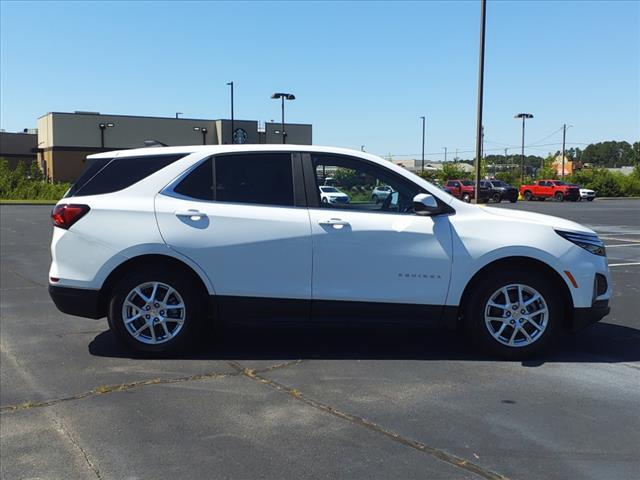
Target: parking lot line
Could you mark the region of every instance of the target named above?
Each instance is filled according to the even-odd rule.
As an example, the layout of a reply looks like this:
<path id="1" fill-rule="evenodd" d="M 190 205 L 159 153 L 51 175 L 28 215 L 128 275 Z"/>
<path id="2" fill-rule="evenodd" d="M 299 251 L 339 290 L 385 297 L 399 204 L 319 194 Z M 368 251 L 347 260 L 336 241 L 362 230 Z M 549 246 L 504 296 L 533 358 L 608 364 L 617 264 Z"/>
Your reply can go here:
<path id="1" fill-rule="evenodd" d="M 622 244 L 610 245 L 606 245 L 606 248 L 621 247 L 636 246 L 636 247 L 640 246 L 640 242 L 636 243 Z"/>

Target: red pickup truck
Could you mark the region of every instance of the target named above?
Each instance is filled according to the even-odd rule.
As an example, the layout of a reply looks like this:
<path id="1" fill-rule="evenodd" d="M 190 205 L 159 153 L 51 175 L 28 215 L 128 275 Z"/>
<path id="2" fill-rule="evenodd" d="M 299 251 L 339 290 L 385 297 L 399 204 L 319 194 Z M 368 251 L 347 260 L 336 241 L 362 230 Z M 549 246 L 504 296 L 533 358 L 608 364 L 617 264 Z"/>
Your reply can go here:
<path id="1" fill-rule="evenodd" d="M 465 202 L 469 203 L 475 196 L 475 185 L 473 181 L 469 180 L 462 180 L 457 179 L 453 180 L 448 180 L 445 185 L 444 188 L 448 193 Z M 490 197 L 490 190 L 486 184 L 487 182 L 481 181 L 478 199 L 479 202 L 487 202 Z"/>
<path id="2" fill-rule="evenodd" d="M 536 199 L 543 200 L 547 198 L 551 198 L 561 202 L 565 200 L 576 201 L 579 199 L 580 195 L 579 188 L 568 184 L 562 181 L 554 180 L 540 180 L 530 185 L 522 185 L 519 191 L 525 200 L 532 200 Z"/>

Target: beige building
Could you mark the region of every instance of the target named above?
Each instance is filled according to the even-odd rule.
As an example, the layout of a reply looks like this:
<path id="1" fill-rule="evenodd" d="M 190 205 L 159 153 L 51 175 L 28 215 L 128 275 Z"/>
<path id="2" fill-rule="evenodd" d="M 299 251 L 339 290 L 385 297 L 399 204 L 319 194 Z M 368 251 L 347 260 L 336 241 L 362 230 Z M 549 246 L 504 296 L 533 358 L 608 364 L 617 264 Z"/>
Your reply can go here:
<path id="1" fill-rule="evenodd" d="M 37 124 L 38 130 L 37 152 L 39 164 L 48 178 L 54 181 L 70 182 L 76 179 L 83 170 L 86 156 L 97 152 L 145 147 L 145 141 L 152 141 L 171 146 L 181 145 L 246 143 L 250 144 L 263 143 L 282 143 L 281 123 L 268 123 L 260 130 L 257 121 L 243 120 L 234 120 L 232 133 L 231 120 L 223 119 L 218 120 L 118 115 L 104 115 L 97 112 L 83 112 L 65 113 L 53 112 L 40 117 Z M 285 124 L 286 142 L 293 144 L 312 144 L 312 126 L 308 124 Z"/>

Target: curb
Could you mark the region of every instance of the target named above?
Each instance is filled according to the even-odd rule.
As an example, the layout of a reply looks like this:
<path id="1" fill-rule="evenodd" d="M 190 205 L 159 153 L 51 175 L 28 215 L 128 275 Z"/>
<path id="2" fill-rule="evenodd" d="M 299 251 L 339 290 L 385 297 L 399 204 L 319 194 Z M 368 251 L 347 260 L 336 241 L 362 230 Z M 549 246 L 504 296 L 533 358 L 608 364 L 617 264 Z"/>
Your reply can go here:
<path id="1" fill-rule="evenodd" d="M 636 200 L 640 199 L 640 197 L 636 196 L 632 196 L 634 197 L 597 197 L 593 200 L 597 201 L 599 200 L 603 201 L 610 200 Z"/>
<path id="2" fill-rule="evenodd" d="M 24 206 L 53 205 L 51 206 L 56 205 L 58 201 L 35 202 L 27 201 L 22 201 L 10 202 L 0 201 L 0 206 L 5 205 L 9 206 L 10 205 Z"/>

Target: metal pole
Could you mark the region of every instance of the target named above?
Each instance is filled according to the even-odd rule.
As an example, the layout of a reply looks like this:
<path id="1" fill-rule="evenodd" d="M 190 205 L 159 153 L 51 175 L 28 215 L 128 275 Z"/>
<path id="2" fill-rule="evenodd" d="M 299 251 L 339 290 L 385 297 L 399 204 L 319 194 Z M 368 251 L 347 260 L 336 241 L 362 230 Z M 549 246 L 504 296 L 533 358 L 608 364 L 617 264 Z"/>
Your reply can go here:
<path id="1" fill-rule="evenodd" d="M 474 203 L 478 203 L 480 181 L 481 161 L 482 136 L 483 100 L 484 65 L 485 36 L 486 14 L 486 0 L 481 0 L 481 17 L 480 40 L 479 65 L 478 78 L 478 92 L 477 115 L 476 154 L 475 183 L 475 188 Z"/>
<path id="2" fill-rule="evenodd" d="M 282 126 L 281 124 L 282 132 L 282 143 L 284 144 L 286 143 L 285 136 L 285 129 L 284 131 L 285 125 L 285 118 L 284 109 L 285 109 L 284 105 L 285 99 L 283 95 L 281 98 L 282 105 L 281 103 L 282 119 Z"/>
<path id="3" fill-rule="evenodd" d="M 525 163 L 524 144 L 525 134 L 525 118 L 523 115 L 522 120 L 522 132 L 521 153 L 521 182 L 523 182 L 524 181 Z"/>
<path id="4" fill-rule="evenodd" d="M 564 179 L 565 175 L 565 150 L 566 130 L 566 124 L 563 124 L 563 130 L 562 151 L 562 165 L 561 178 Z"/>
<path id="5" fill-rule="evenodd" d="M 422 147 L 421 164 L 421 168 L 422 172 L 424 172 L 425 162 L 425 133 L 426 125 L 425 127 L 426 117 L 424 116 L 421 117 L 422 121 Z"/>
<path id="6" fill-rule="evenodd" d="M 101 134 L 101 149 L 104 149 L 105 147 L 104 136 L 105 132 L 105 128 L 101 127 L 100 126 Z"/>
<path id="7" fill-rule="evenodd" d="M 235 129 L 234 124 L 234 82 L 232 81 L 233 82 L 229 82 L 229 84 L 231 88 L 231 144 L 235 143 L 234 134 Z"/>

